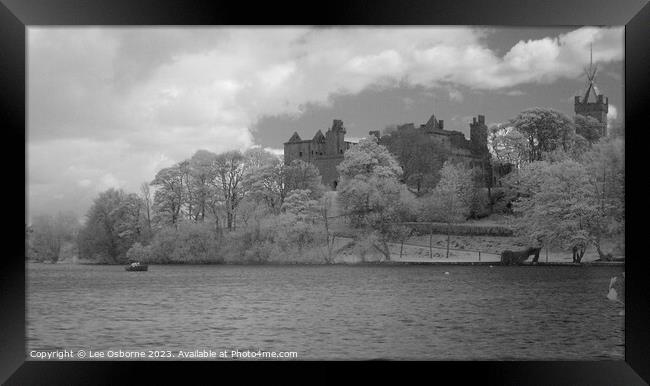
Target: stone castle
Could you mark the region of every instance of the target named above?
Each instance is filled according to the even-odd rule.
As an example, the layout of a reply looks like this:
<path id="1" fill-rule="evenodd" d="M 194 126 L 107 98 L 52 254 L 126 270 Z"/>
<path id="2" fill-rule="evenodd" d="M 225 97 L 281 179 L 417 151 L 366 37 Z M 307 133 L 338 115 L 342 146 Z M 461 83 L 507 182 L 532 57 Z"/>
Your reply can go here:
<path id="1" fill-rule="evenodd" d="M 335 119 L 331 127 L 324 135 L 320 129 L 311 140 L 302 140 L 296 131 L 291 137 L 288 142 L 284 143 L 284 160 L 286 164 L 296 160 L 301 160 L 312 163 L 319 169 L 323 184 L 336 191 L 339 180 L 339 175 L 336 167 L 343 159 L 345 151 L 358 141 L 345 141 L 346 130 L 341 120 Z M 470 167 L 481 167 L 487 169 L 489 165 L 489 153 L 487 145 L 487 128 L 484 115 L 475 116 L 470 124 L 470 139 L 466 140 L 464 133 L 444 129 L 444 121 L 436 119 L 434 114 L 428 121 L 417 128 L 430 136 L 449 151 L 449 156 L 453 161 L 464 162 Z M 413 123 L 399 125 L 396 130 L 417 129 Z M 369 135 L 376 136 L 381 144 L 380 131 L 370 131 Z"/>
<path id="2" fill-rule="evenodd" d="M 284 161 L 287 164 L 294 160 L 300 160 L 314 164 L 319 169 L 322 179 L 322 183 L 335 191 L 339 181 L 339 176 L 336 167 L 343 159 L 345 151 L 357 142 L 355 141 L 345 141 L 346 130 L 341 120 L 335 119 L 331 128 L 327 130 L 324 135 L 320 129 L 311 140 L 302 140 L 296 132 L 292 135 L 288 142 L 284 143 Z"/>
<path id="3" fill-rule="evenodd" d="M 487 136 L 488 129 L 483 115 L 479 115 L 470 122 L 470 139 L 468 140 L 462 132 L 458 131 L 444 129 L 444 121 L 436 119 L 435 115 L 432 115 L 428 121 L 416 128 L 413 123 L 404 124 L 397 127 L 397 131 L 406 129 L 417 130 L 429 135 L 432 139 L 448 151 L 449 157 L 453 162 L 464 162 L 470 167 L 483 167 L 489 154 L 487 143 Z M 379 131 L 370 131 L 369 134 L 376 136 L 381 144 L 381 137 Z"/>
<path id="4" fill-rule="evenodd" d="M 470 140 L 466 139 L 463 133 L 444 129 L 444 120 L 438 120 L 433 114 L 427 122 L 416 127 L 413 123 L 409 123 L 397 126 L 396 130 L 419 130 L 427 134 L 446 149 L 452 161 L 465 163 L 468 167 L 481 167 L 486 173 L 487 180 L 493 185 L 498 182 L 498 177 L 508 173 L 512 165 L 490 165 L 490 155 L 487 144 L 487 128 L 484 115 L 475 116 L 470 124 Z M 284 143 L 284 160 L 287 164 L 297 159 L 314 164 L 320 171 L 323 184 L 336 191 L 339 180 L 339 176 L 336 167 L 343 160 L 344 152 L 358 141 L 352 140 L 345 141 L 346 130 L 341 120 L 335 119 L 330 129 L 324 134 L 319 130 L 311 140 L 302 140 L 298 134 L 294 133 L 288 142 Z M 597 69 L 591 57 L 589 68 L 584 68 L 587 75 L 586 90 L 584 96 L 574 96 L 574 108 L 575 114 L 595 118 L 601 125 L 601 136 L 607 136 L 608 98 L 598 92 L 595 80 Z M 376 137 L 381 144 L 382 138 L 379 131 L 370 131 L 369 135 Z M 589 100 L 593 94 L 594 100 Z"/>

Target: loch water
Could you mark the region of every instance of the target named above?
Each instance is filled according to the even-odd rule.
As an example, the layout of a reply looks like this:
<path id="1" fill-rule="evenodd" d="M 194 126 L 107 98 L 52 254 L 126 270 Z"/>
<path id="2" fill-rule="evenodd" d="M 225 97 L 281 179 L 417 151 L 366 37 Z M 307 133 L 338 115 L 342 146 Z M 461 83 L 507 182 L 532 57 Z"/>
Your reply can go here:
<path id="1" fill-rule="evenodd" d="M 288 265 L 276 266 L 258 265 L 150 266 L 148 272 L 126 272 L 122 266 L 29 263 L 27 267 L 26 330 L 26 350 L 209 350 L 296 351 L 298 359 L 513 360 L 622 360 L 624 351 L 624 306 L 607 299 L 609 279 L 623 271 L 623 267 L 541 267 L 383 265 L 334 266 Z"/>

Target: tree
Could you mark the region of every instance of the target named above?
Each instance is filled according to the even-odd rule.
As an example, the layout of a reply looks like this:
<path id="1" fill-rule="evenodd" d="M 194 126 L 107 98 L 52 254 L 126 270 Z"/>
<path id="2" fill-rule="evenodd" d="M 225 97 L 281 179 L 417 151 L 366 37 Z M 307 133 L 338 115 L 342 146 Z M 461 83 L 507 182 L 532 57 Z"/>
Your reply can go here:
<path id="1" fill-rule="evenodd" d="M 284 203 L 289 193 L 294 190 L 302 190 L 309 191 L 310 199 L 317 199 L 322 196 L 324 189 L 321 184 L 321 177 L 318 169 L 315 165 L 299 160 L 295 160 L 286 166 L 279 158 L 275 157 L 268 160 L 266 164 L 258 165 L 256 168 L 250 169 L 245 177 L 245 184 L 247 193 L 260 200 L 266 203 L 270 210 L 277 214 Z"/>
<path id="2" fill-rule="evenodd" d="M 140 241 L 141 231 L 141 216 L 142 202 L 136 194 L 127 194 L 123 191 L 111 188 L 98 196 L 94 201 L 87 214 L 87 219 L 79 235 L 79 252 L 82 257 L 95 260 L 104 260 L 110 263 L 118 263 L 124 260 L 126 252 L 135 241 Z"/>
<path id="3" fill-rule="evenodd" d="M 518 130 L 511 126 L 505 125 L 494 125 L 488 131 L 488 147 L 491 153 L 494 157 L 494 162 L 503 165 L 512 165 L 518 169 L 522 164 L 530 159 L 528 152 L 528 143 L 525 136 Z"/>
<path id="4" fill-rule="evenodd" d="M 194 210 L 190 210 L 190 217 L 194 222 L 201 221 L 205 221 L 206 215 L 209 211 L 209 203 L 211 196 L 214 192 L 211 188 L 211 183 L 215 178 L 216 174 L 214 166 L 217 155 L 206 150 L 199 150 L 189 159 L 189 174 L 190 178 L 189 183 L 190 189 L 193 193 L 191 200 L 191 205 Z"/>
<path id="5" fill-rule="evenodd" d="M 287 175 L 287 168 L 280 159 L 275 158 L 268 161 L 268 164 L 262 164 L 250 169 L 245 177 L 244 184 L 246 187 L 247 193 L 251 198 L 265 203 L 272 212 L 278 213 L 285 199 L 288 192 Z"/>
<path id="6" fill-rule="evenodd" d="M 153 239 L 151 244 L 146 253 L 150 254 L 150 258 L 159 263 L 195 263 L 222 262 L 223 260 L 219 254 L 219 241 L 214 233 L 206 223 L 197 223 L 188 222 L 180 224 L 178 227 L 165 227 L 158 232 Z M 130 255 L 138 256 L 140 251 L 136 248 Z"/>
<path id="7" fill-rule="evenodd" d="M 480 173 L 473 169 L 467 169 L 463 164 L 456 164 L 446 161 L 441 171 L 441 178 L 434 191 L 423 200 L 422 209 L 420 218 L 426 221 L 444 222 L 448 224 L 447 241 L 447 258 L 449 255 L 450 233 L 449 231 L 452 223 L 457 222 L 464 221 L 469 217 L 479 212 L 484 203 L 481 197 L 477 179 L 480 178 Z"/>
<path id="8" fill-rule="evenodd" d="M 311 192 L 308 190 L 297 189 L 290 191 L 282 207 L 282 211 L 290 214 L 296 217 L 300 221 L 312 222 L 313 223 L 318 214 L 317 207 L 318 201 L 311 199 Z"/>
<path id="9" fill-rule="evenodd" d="M 214 163 L 215 171 L 215 186 L 219 189 L 218 191 L 222 196 L 224 208 L 226 212 L 227 224 L 228 229 L 231 230 L 235 227 L 235 218 L 237 207 L 244 195 L 244 190 L 242 186 L 243 177 L 247 167 L 246 159 L 242 153 L 238 151 L 231 151 L 217 155 Z"/>
<path id="10" fill-rule="evenodd" d="M 595 205 L 590 224 L 591 243 L 596 247 L 601 259 L 607 259 L 612 256 L 602 250 L 602 237 L 619 237 L 624 234 L 625 218 L 625 145 L 622 137 L 609 137 L 593 146 L 592 150 L 583 156 L 582 163 L 586 167 L 593 196 L 595 197 Z"/>
<path id="11" fill-rule="evenodd" d="M 412 233 L 412 229 L 402 223 L 412 220 L 411 216 L 413 215 L 410 197 L 413 193 L 408 190 L 405 185 L 398 183 L 385 191 L 393 194 L 386 195 L 390 197 L 364 216 L 363 220 L 366 227 L 373 230 L 371 241 L 375 249 L 382 253 L 387 260 L 391 260 L 391 256 L 389 243 L 400 242 L 400 258 L 402 257 L 403 247 L 404 243 Z"/>
<path id="12" fill-rule="evenodd" d="M 419 195 L 434 188 L 439 178 L 439 173 L 442 166 L 449 155 L 449 150 L 444 146 L 422 130 L 414 128 L 405 128 L 399 130 L 393 131 L 390 135 L 386 135 L 381 138 L 381 142 L 397 159 L 403 170 L 402 180 L 413 190 Z"/>
<path id="13" fill-rule="evenodd" d="M 171 167 L 160 170 L 156 175 L 151 184 L 157 188 L 154 194 L 154 204 L 153 204 L 156 220 L 163 225 L 170 225 L 175 226 L 180 219 L 181 214 L 181 210 L 183 206 L 185 197 L 184 190 L 184 173 L 178 164 Z"/>
<path id="14" fill-rule="evenodd" d="M 293 160 L 290 164 L 283 167 L 282 171 L 284 175 L 285 187 L 286 192 L 294 190 L 310 190 L 310 198 L 317 199 L 321 197 L 325 190 L 321 183 L 321 176 L 317 167 L 311 163 L 308 163 L 301 160 Z"/>
<path id="15" fill-rule="evenodd" d="M 397 179 L 402 176 L 403 171 L 395 157 L 389 152 L 387 148 L 377 143 L 376 137 L 363 138 L 357 145 L 345 152 L 344 159 L 337 167 L 343 182 L 357 177 L 367 177 L 371 176 L 379 178 L 392 178 Z"/>
<path id="16" fill-rule="evenodd" d="M 478 185 L 476 180 L 478 173 L 473 169 L 469 169 L 461 164 L 455 164 L 447 160 L 441 171 L 441 178 L 432 194 L 423 199 L 422 219 L 429 221 L 454 222 L 464 221 L 474 213 L 479 212 L 478 208 L 482 203 L 479 197 Z"/>
<path id="17" fill-rule="evenodd" d="M 264 202 L 259 201 L 255 196 L 249 194 L 239 204 L 237 212 L 237 217 L 241 224 L 247 229 L 252 220 L 254 225 L 259 228 L 261 219 L 270 215 L 271 213 L 269 209 Z"/>
<path id="18" fill-rule="evenodd" d="M 129 249 L 126 253 L 126 257 L 128 262 L 141 262 L 143 263 L 152 262 L 151 245 L 144 246 L 139 242 L 135 242 Z"/>
<path id="19" fill-rule="evenodd" d="M 365 139 L 360 141 L 358 145 L 348 150 L 345 154 L 344 159 L 337 168 L 341 176 L 341 182 L 338 197 L 346 215 L 352 220 L 353 225 L 359 226 L 366 225 L 365 217 L 373 212 L 378 213 L 384 212 L 399 202 L 400 190 L 398 178 L 401 174 L 402 170 L 395 159 L 384 146 L 378 145 L 374 139 Z"/>
<path id="20" fill-rule="evenodd" d="M 48 260 L 55 263 L 63 257 L 62 254 L 66 244 L 70 245 L 74 243 L 75 238 L 80 226 L 78 219 L 72 212 L 59 212 L 56 216 L 46 215 L 40 215 L 35 217 L 30 229 L 29 239 L 30 253 L 31 257 L 41 261 Z"/>
<path id="21" fill-rule="evenodd" d="M 536 191 L 528 197 L 523 197 L 515 202 L 514 213 L 521 216 L 515 221 L 517 233 L 525 238 L 531 244 L 540 242 L 550 245 L 557 245 L 565 249 L 580 248 L 581 252 L 575 262 L 579 262 L 586 247 L 594 241 L 593 237 L 601 233 L 593 227 L 597 209 L 594 199 L 594 192 L 589 182 L 589 176 L 585 167 L 573 160 L 565 160 L 557 163 L 546 163 L 538 176 L 541 180 L 542 189 Z"/>
<path id="22" fill-rule="evenodd" d="M 353 225 L 359 227 L 366 227 L 374 230 L 373 243 L 374 247 L 390 260 L 389 242 L 396 241 L 401 233 L 401 225 L 397 224 L 405 220 L 402 216 L 405 212 L 403 198 L 408 197 L 406 186 L 399 183 L 398 179 L 402 174 L 402 170 L 394 156 L 383 146 L 378 144 L 375 138 L 371 137 L 360 141 L 358 145 L 348 150 L 345 154 L 344 159 L 337 168 L 342 180 L 338 194 L 338 198 L 346 216 L 351 220 Z"/>
<path id="23" fill-rule="evenodd" d="M 322 221 L 324 227 L 327 256 L 324 260 L 328 263 L 334 263 L 333 254 L 333 250 L 336 237 L 336 234 L 332 232 L 329 220 L 329 216 L 334 205 L 334 201 L 336 198 L 336 193 L 331 191 L 325 193 L 318 202 L 317 209 Z"/>
<path id="24" fill-rule="evenodd" d="M 589 153 L 585 154 L 581 163 L 571 159 L 551 163 L 544 161 L 533 163 L 511 177 L 522 193 L 514 205 L 514 212 L 518 216 L 515 222 L 515 228 L 520 236 L 532 243 L 541 242 L 574 250 L 574 259 L 579 262 L 587 246 L 594 245 L 601 259 L 610 259 L 611 255 L 602 250 L 602 239 L 620 236 L 624 230 L 624 164 L 622 140 L 617 139 L 597 144 Z"/>
<path id="25" fill-rule="evenodd" d="M 278 156 L 270 152 L 259 147 L 254 147 L 245 151 L 243 155 L 244 155 L 247 164 L 250 169 L 254 169 L 263 167 L 271 164 L 275 164 L 275 162 L 281 160 Z"/>
<path id="26" fill-rule="evenodd" d="M 140 187 L 141 200 L 143 205 L 144 216 L 145 224 L 145 228 L 143 232 L 143 241 L 147 242 L 153 237 L 152 216 L 152 210 L 153 204 L 150 190 L 150 186 L 148 182 L 143 182 Z"/>
<path id="27" fill-rule="evenodd" d="M 180 214 L 182 215 L 182 219 L 186 219 L 192 221 L 194 220 L 194 216 L 196 209 L 196 204 L 197 198 L 195 192 L 194 179 L 192 175 L 192 170 L 189 160 L 183 160 L 178 165 L 182 183 L 181 186 L 182 192 L 181 209 Z"/>
<path id="28" fill-rule="evenodd" d="M 221 219 L 226 210 L 224 201 L 222 200 L 223 196 L 217 180 L 215 178 L 208 186 L 208 192 L 206 204 L 208 211 L 214 222 L 214 231 L 217 236 L 222 236 L 222 230 Z"/>
<path id="29" fill-rule="evenodd" d="M 523 111 L 509 123 L 525 137 L 528 146 L 527 150 L 528 158 L 527 162 L 532 162 L 542 160 L 543 153 L 560 149 L 566 152 L 570 150 L 575 134 L 575 126 L 569 117 L 562 113 L 551 109 L 535 108 L 531 108 Z"/>

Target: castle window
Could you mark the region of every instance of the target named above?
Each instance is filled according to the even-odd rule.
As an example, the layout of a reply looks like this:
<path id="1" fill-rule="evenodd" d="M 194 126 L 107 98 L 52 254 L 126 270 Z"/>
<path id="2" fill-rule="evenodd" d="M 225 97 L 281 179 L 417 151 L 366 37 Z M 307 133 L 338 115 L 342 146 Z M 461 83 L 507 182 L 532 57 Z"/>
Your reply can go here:
<path id="1" fill-rule="evenodd" d="M 343 154 L 343 149 L 340 149 L 340 154 Z"/>
<path id="2" fill-rule="evenodd" d="M 303 154 L 301 150 L 299 153 L 300 158 L 301 157 L 302 157 Z"/>

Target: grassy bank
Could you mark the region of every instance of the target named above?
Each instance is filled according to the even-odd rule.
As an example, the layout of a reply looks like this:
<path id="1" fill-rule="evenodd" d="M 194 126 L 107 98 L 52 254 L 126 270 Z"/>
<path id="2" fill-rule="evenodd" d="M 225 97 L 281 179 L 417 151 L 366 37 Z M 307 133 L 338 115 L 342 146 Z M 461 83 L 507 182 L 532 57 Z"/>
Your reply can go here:
<path id="1" fill-rule="evenodd" d="M 381 252 L 376 239 L 363 230 L 351 228 L 341 217 L 331 220 L 329 242 L 324 228 L 318 224 L 297 223 L 278 218 L 272 222 L 262 223 L 229 232 L 215 233 L 213 229 L 203 225 L 193 224 L 177 229 L 162 230 L 148 245 L 134 244 L 124 257 L 116 262 L 105 258 L 92 260 L 66 259 L 61 263 L 92 264 L 127 264 L 130 260 L 151 264 L 355 264 L 395 262 L 400 263 L 468 264 L 475 263 L 498 263 L 503 250 L 520 250 L 528 247 L 513 236 L 495 235 L 488 231 L 486 235 L 458 234 L 448 236 L 442 232 L 434 234 L 413 234 L 405 240 L 403 245 L 398 242 L 388 243 L 389 259 Z M 555 248 L 541 251 L 539 261 L 553 263 L 571 263 L 572 252 Z M 503 219 L 491 219 L 464 224 L 467 229 L 498 229 L 503 226 Z M 588 247 L 582 262 L 588 263 L 597 260 L 599 256 L 593 247 Z M 616 258 L 623 256 L 624 251 L 617 249 L 616 239 L 605 243 L 605 250 L 614 250 Z M 449 241 L 449 254 L 446 248 Z"/>

